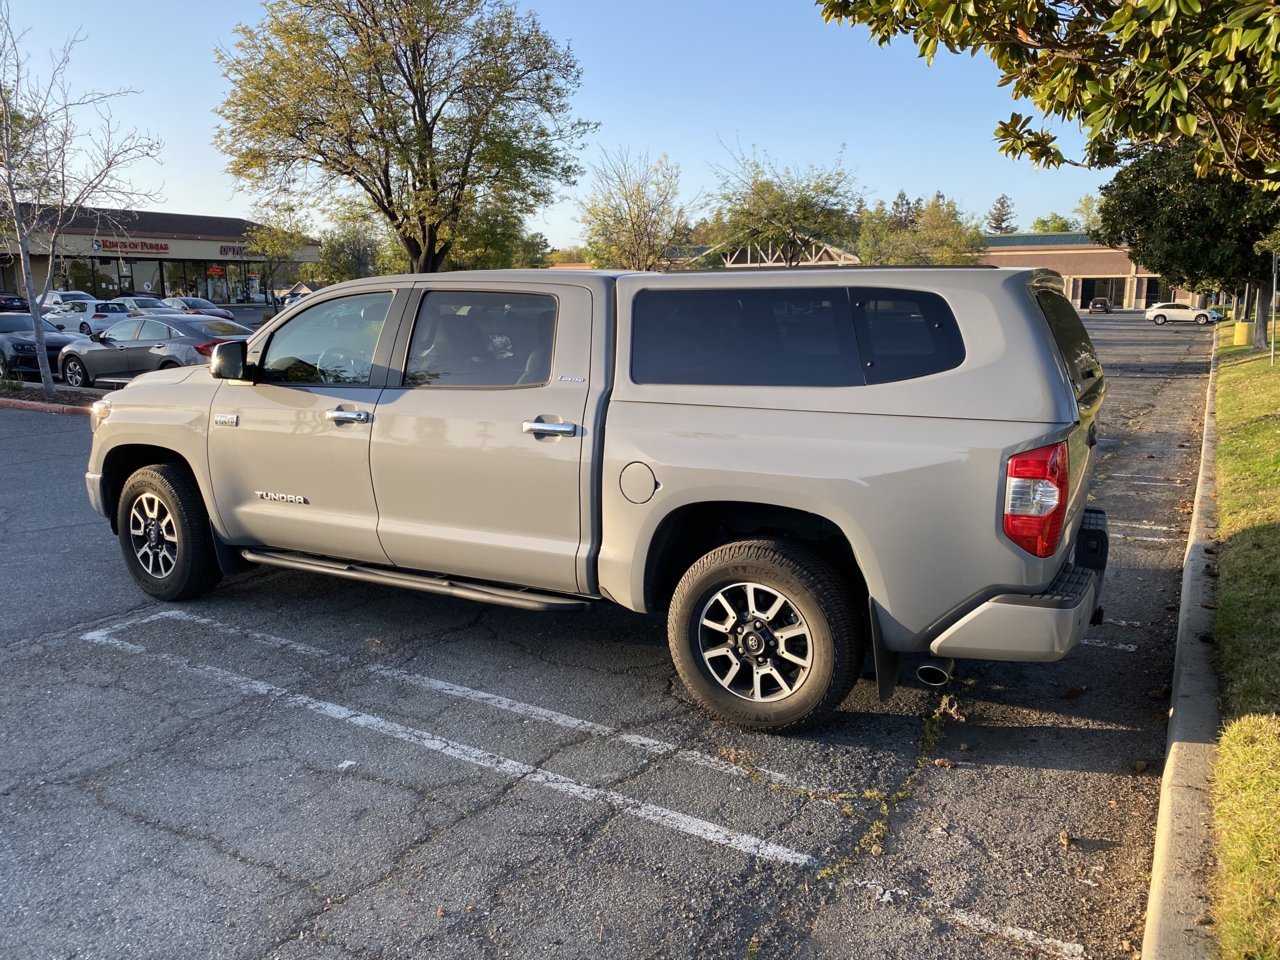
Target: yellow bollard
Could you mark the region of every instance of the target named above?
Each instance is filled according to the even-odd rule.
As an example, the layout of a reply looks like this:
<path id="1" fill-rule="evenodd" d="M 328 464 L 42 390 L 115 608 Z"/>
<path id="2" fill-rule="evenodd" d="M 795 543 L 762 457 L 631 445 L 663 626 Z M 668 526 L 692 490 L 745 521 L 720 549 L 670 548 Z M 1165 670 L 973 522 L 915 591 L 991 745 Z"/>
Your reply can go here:
<path id="1" fill-rule="evenodd" d="M 1236 322 L 1234 329 L 1234 345 L 1249 345 L 1253 343 L 1254 322 Z"/>

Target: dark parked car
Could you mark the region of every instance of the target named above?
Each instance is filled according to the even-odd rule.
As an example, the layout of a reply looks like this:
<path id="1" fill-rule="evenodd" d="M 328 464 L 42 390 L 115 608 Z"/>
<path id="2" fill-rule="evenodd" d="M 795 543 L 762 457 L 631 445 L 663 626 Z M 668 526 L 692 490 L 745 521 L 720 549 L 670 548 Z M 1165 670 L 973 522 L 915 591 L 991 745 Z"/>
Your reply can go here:
<path id="1" fill-rule="evenodd" d="M 179 316 L 173 313 L 160 316 L 130 318 L 114 325 L 104 332 L 68 345 L 61 353 L 60 368 L 67 383 L 74 386 L 91 386 L 97 381 L 123 383 L 142 373 L 172 367 L 207 363 L 213 347 L 223 341 L 246 338 L 252 333 L 248 328 L 222 319 Z"/>
<path id="2" fill-rule="evenodd" d="M 1109 314 L 1112 308 L 1110 302 L 1107 298 L 1098 297 L 1091 300 L 1088 307 L 1088 313 L 1091 314 L 1099 313 L 1104 314 Z"/>
<path id="3" fill-rule="evenodd" d="M 0 311 L 13 311 L 25 313 L 29 313 L 29 304 L 25 297 L 12 293 L 4 293 L 0 292 Z"/>
<path id="4" fill-rule="evenodd" d="M 229 311 L 204 298 L 192 297 L 170 297 L 161 302 L 180 313 L 211 316 L 231 321 L 236 321 L 235 315 Z"/>
<path id="5" fill-rule="evenodd" d="M 38 359 L 33 322 L 31 314 L 10 313 L 0 315 L 0 377 L 8 378 L 38 372 Z M 64 347 L 77 343 L 88 343 L 87 339 L 77 333 L 64 333 L 59 326 L 46 320 L 41 320 L 51 370 L 56 374 L 59 369 L 59 356 Z"/>

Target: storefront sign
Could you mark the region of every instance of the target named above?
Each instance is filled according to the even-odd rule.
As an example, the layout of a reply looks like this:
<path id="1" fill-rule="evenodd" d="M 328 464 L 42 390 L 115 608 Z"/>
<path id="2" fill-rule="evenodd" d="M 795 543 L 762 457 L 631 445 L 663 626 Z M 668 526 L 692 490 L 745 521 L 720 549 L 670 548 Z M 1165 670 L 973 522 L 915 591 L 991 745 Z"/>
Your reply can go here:
<path id="1" fill-rule="evenodd" d="M 92 246 L 94 251 L 144 252 L 161 253 L 169 253 L 170 243 L 142 240 L 93 239 Z"/>
<path id="2" fill-rule="evenodd" d="M 243 256 L 246 248 L 245 245 L 222 245 L 218 253 L 222 256 Z"/>
<path id="3" fill-rule="evenodd" d="M 209 266 L 207 270 L 207 275 L 211 277 L 220 277 L 224 276 L 225 272 L 223 268 L 219 266 Z"/>

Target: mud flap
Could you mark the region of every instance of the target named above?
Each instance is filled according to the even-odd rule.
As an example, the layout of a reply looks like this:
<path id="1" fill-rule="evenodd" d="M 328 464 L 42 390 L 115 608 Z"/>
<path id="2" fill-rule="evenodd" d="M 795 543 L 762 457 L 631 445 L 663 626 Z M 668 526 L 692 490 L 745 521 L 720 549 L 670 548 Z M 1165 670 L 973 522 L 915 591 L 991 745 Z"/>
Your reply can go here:
<path id="1" fill-rule="evenodd" d="M 871 641 L 879 700 L 883 702 L 889 699 L 894 692 L 899 681 L 899 654 L 886 648 L 883 639 L 874 600 L 868 600 Z"/>

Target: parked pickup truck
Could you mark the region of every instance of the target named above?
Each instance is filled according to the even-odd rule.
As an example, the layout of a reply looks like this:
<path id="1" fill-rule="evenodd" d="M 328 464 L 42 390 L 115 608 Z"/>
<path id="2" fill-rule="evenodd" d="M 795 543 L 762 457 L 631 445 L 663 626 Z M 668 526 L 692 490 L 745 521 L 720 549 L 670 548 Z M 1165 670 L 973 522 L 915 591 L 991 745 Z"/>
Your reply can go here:
<path id="1" fill-rule="evenodd" d="M 211 365 L 147 374 L 94 406 L 89 498 L 118 534 L 128 568 L 143 591 L 162 600 L 192 599 L 251 562 L 538 610 L 577 611 L 607 600 L 638 612 L 666 612 L 674 665 L 696 700 L 723 719 L 758 728 L 789 728 L 824 718 L 846 697 L 871 650 L 882 697 L 894 690 L 901 655 L 921 654 L 919 677 L 945 683 L 956 657 L 1050 662 L 1067 654 L 1097 614 L 1107 551 L 1105 514 L 1086 506 L 1105 380 L 1088 334 L 1054 274 L 1028 270 L 957 268 L 683 273 L 508 271 L 371 278 L 328 287 L 282 313 L 247 341 L 217 345 Z"/>

